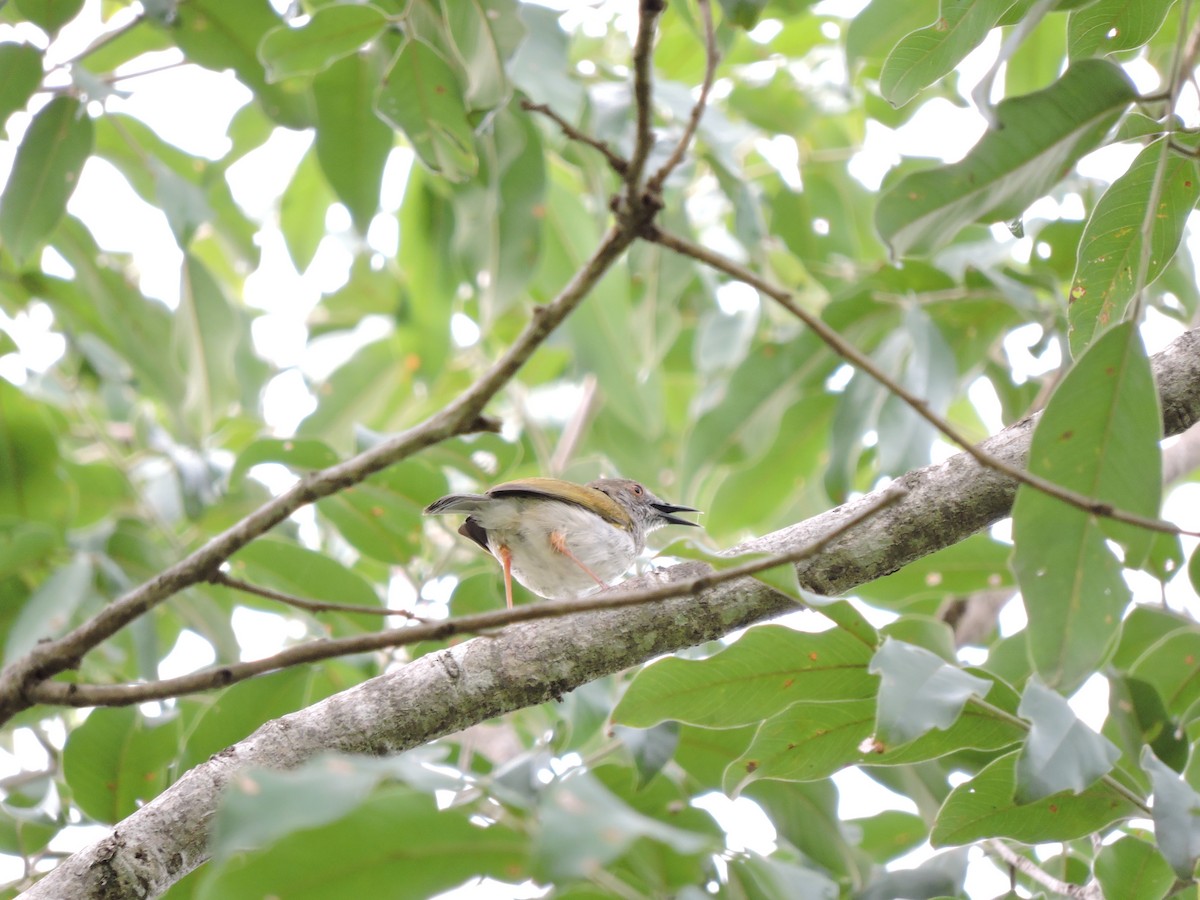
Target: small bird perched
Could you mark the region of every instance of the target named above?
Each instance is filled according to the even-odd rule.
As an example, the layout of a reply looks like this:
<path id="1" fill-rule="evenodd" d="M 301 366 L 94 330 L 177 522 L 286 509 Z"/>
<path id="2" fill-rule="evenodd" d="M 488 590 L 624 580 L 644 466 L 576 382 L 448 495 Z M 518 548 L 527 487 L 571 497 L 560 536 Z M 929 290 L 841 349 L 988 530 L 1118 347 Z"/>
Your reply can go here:
<path id="1" fill-rule="evenodd" d="M 512 578 L 545 599 L 576 599 L 608 586 L 610 581 L 624 573 L 643 550 L 647 533 L 668 524 L 697 525 L 672 514 L 699 510 L 662 501 L 636 481 L 625 479 L 599 479 L 583 485 L 553 478 L 536 477 L 503 483 L 482 494 L 453 494 L 442 497 L 424 509 L 426 515 L 465 513 L 469 515 L 458 531 L 500 560 L 504 572 L 507 607 L 512 608 Z"/>

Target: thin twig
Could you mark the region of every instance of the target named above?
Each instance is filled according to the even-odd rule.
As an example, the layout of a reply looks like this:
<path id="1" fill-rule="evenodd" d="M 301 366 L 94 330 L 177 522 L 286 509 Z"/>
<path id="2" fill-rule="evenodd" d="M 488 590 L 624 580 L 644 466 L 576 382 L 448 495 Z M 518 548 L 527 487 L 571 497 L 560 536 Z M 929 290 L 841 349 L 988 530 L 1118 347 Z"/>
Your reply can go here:
<path id="1" fill-rule="evenodd" d="M 628 161 L 612 150 L 606 142 L 592 137 L 576 128 L 554 111 L 546 104 L 535 103 L 528 100 L 523 100 L 521 105 L 524 110 L 541 114 L 553 121 L 567 138 L 584 144 L 591 147 L 601 153 L 605 158 L 609 165 L 618 175 L 623 177 L 628 170 L 629 165 Z"/>
<path id="2" fill-rule="evenodd" d="M 1054 893 L 1066 896 L 1075 900 L 1098 900 L 1101 896 L 1092 884 L 1086 885 L 1078 885 L 1062 881 L 1044 870 L 1032 861 L 1012 850 L 1000 840 L 988 839 L 983 842 L 984 848 L 999 857 L 1007 864 Z"/>
<path id="3" fill-rule="evenodd" d="M 438 623 L 425 623 L 361 635 L 314 641 L 294 646 L 262 659 L 212 668 L 171 679 L 136 684 L 98 685 L 45 681 L 28 689 L 27 694 L 32 702 L 72 706 L 116 706 L 158 700 L 222 687 L 271 671 L 320 660 L 468 634 L 489 633 L 509 624 L 647 604 L 700 592 L 783 565 L 794 564 L 821 553 L 832 542 L 901 499 L 907 492 L 895 485 L 820 538 L 790 552 L 769 555 L 751 562 L 635 592 L 612 590 L 583 599 L 547 602 L 465 616 Z"/>
<path id="4" fill-rule="evenodd" d="M 790 291 L 771 283 L 745 267 L 716 252 L 656 227 L 648 227 L 643 235 L 646 239 L 702 262 L 754 287 L 769 296 L 798 318 L 837 354 L 875 380 L 909 406 L 922 418 L 975 459 L 980 464 L 1088 513 L 1163 533 L 1200 536 L 1200 532 L 1183 529 L 1169 522 L 1130 513 L 1063 487 L 1028 471 L 1008 464 L 984 451 L 946 420 L 931 410 L 928 403 L 891 378 L 869 358 L 823 321 L 796 303 Z"/>
<path id="5" fill-rule="evenodd" d="M 710 0 L 698 0 L 704 22 L 705 38 L 706 68 L 701 88 L 684 131 L 670 157 L 647 182 L 647 190 L 656 194 L 660 192 L 666 180 L 683 159 L 690 146 L 704 114 L 714 80 L 719 59 Z"/>
<path id="6" fill-rule="evenodd" d="M 409 611 L 385 607 L 360 605 L 310 600 L 256 585 L 231 576 L 224 572 L 218 571 L 209 577 L 208 582 L 270 599 L 300 609 L 312 612 L 341 612 L 359 614 L 387 616 L 401 616 L 410 620 L 425 623 L 430 621 L 417 616 Z"/>
<path id="7" fill-rule="evenodd" d="M 652 91 L 652 53 L 657 20 L 665 8 L 665 0 L 639 0 L 639 25 L 633 53 L 634 73 L 634 99 L 636 114 L 636 131 L 634 147 L 625 176 L 627 202 L 634 207 L 641 207 L 639 195 L 645 165 L 654 144 Z"/>
<path id="8" fill-rule="evenodd" d="M 180 68 L 193 64 L 190 60 L 182 59 L 138 71 L 121 74 L 109 74 L 102 79 L 103 82 L 110 85 L 118 82 Z"/>

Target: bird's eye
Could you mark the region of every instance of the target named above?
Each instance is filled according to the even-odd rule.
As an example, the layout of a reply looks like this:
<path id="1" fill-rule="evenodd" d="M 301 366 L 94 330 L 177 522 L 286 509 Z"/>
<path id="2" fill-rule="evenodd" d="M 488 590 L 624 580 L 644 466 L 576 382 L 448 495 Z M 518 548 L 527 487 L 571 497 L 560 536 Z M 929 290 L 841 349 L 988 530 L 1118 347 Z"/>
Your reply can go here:
<path id="1" fill-rule="evenodd" d="M 641 496 L 643 493 L 643 487 L 637 484 L 634 484 L 631 489 L 632 493 L 636 496 Z"/>

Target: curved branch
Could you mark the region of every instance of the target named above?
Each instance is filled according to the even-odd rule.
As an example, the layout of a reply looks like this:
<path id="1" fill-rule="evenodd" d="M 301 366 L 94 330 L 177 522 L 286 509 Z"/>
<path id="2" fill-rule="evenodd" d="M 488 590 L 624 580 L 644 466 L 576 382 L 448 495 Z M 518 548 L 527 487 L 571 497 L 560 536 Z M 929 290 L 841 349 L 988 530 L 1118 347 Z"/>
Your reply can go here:
<path id="1" fill-rule="evenodd" d="M 998 458 L 984 449 L 986 442 L 978 444 L 930 408 L 927 402 L 889 376 L 872 360 L 821 319 L 796 303 L 791 291 L 771 283 L 731 259 L 685 239 L 651 226 L 643 236 L 656 243 L 704 263 L 765 293 L 798 318 L 837 354 L 880 384 L 951 441 L 959 446 L 981 465 L 1093 515 L 1109 518 L 1160 533 L 1200 536 L 1200 532 L 1189 531 L 1164 520 L 1149 518 L 1115 508 L 1111 505 L 1071 490 L 1027 470 L 1023 459 L 1011 462 Z M 1193 418 L 1185 427 L 1197 420 Z"/>

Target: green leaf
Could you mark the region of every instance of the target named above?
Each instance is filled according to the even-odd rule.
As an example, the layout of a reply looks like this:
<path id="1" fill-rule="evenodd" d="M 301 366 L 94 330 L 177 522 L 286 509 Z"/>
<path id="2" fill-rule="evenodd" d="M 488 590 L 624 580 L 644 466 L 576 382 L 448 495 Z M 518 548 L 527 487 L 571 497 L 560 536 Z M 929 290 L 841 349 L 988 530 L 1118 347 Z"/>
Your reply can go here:
<path id="1" fill-rule="evenodd" d="M 724 774 L 730 762 L 738 757 L 750 743 L 757 728 L 757 724 L 735 728 L 717 729 L 685 725 L 681 727 L 679 741 L 675 754 L 675 762 L 702 787 L 718 790 L 722 790 Z"/>
<path id="2" fill-rule="evenodd" d="M 1187 764 L 1189 743 L 1179 723 L 1169 715 L 1158 692 L 1153 686 L 1137 677 L 1109 677 L 1109 711 L 1102 732 L 1122 750 L 1122 758 L 1118 763 L 1119 775 L 1137 779 L 1138 787 L 1149 789 L 1149 783 L 1137 778 L 1141 774 L 1138 763 L 1143 744 L 1150 746 L 1159 758 L 1180 772 Z"/>
<path id="3" fill-rule="evenodd" d="M 1019 217 L 1027 206 L 1060 180 L 1073 163 L 1099 144 L 1137 93 L 1120 68 L 1102 60 L 1085 60 L 1072 66 L 1057 82 L 1041 92 L 1003 100 L 994 110 L 996 123 L 961 162 L 910 174 L 891 187 L 879 200 L 875 219 L 878 230 L 896 257 L 929 253 L 952 240 L 965 226 L 973 222 L 1011 221 Z"/>
<path id="4" fill-rule="evenodd" d="M 875 704 L 869 701 L 847 701 L 836 703 L 798 702 L 762 723 L 746 750 L 726 768 L 722 788 L 729 795 L 745 792 L 748 786 L 759 780 L 810 781 L 824 778 L 849 765 L 905 766 L 968 749 L 995 751 L 1021 741 L 1026 731 L 1013 721 L 1017 699 L 1010 687 L 993 688 L 992 693 L 1004 695 L 999 711 L 983 706 L 969 706 L 946 730 L 930 730 L 922 736 L 892 750 L 869 741 L 876 718 Z"/>
<path id="5" fill-rule="evenodd" d="M 1154 606 L 1136 605 L 1126 616 L 1121 625 L 1119 642 L 1111 660 L 1111 665 L 1118 671 L 1129 672 L 1148 649 L 1171 632 L 1195 627 L 1193 620 L 1182 614 Z"/>
<path id="6" fill-rule="evenodd" d="M 20 264 L 25 263 L 60 220 L 93 144 L 93 125 L 82 104 L 75 98 L 59 94 L 35 115 L 18 149 L 8 181 L 0 200 L 0 241 Z"/>
<path id="7" fill-rule="evenodd" d="M 728 20 L 737 27 L 748 30 L 753 29 L 767 4 L 767 0 L 720 0 L 720 4 Z"/>
<path id="8" fill-rule="evenodd" d="M 869 672 L 882 676 L 879 688 L 876 739 L 885 749 L 914 740 L 933 728 L 947 729 L 955 722 L 971 695 L 986 696 L 993 682 L 970 674 L 955 666 L 949 665 L 937 655 L 923 648 L 888 638 L 870 661 Z"/>
<path id="9" fill-rule="evenodd" d="M 543 241 L 546 163 L 540 132 L 532 116 L 518 114 L 507 108 L 496 111 L 479 135 L 480 169 L 478 176 L 462 185 L 454 194 L 455 225 L 454 242 L 467 270 L 477 269 L 483 320 L 488 322 L 526 296 L 526 287 L 535 273 Z"/>
<path id="10" fill-rule="evenodd" d="M 16 0 L 17 10 L 27 19 L 40 27 L 53 36 L 64 25 L 75 17 L 83 7 L 85 0 Z"/>
<path id="11" fill-rule="evenodd" d="M 749 629 L 737 642 L 707 660 L 664 659 L 645 668 L 632 682 L 614 712 L 614 722 L 644 728 L 668 719 L 711 727 L 730 727 L 761 720 L 797 701 L 841 701 L 870 698 L 875 694 L 876 680 L 866 672 L 872 649 L 839 628 L 817 633 L 798 632 L 782 626 L 768 625 Z"/>
<path id="12" fill-rule="evenodd" d="M 1016 96 L 1043 89 L 1055 81 L 1065 66 L 1066 52 L 1067 13 L 1056 11 L 1044 16 L 1031 32 L 1027 34 L 1005 66 L 1003 80 L 1006 96 Z"/>
<path id="13" fill-rule="evenodd" d="M 47 407 L 34 401 L 5 379 L 0 378 L 0 509 L 21 519 L 57 524 L 68 512 L 69 496 L 62 488 L 58 443 L 60 435 L 60 428 Z"/>
<path id="14" fill-rule="evenodd" d="M 618 725 L 613 730 L 616 735 L 629 750 L 632 756 L 637 774 L 637 781 L 639 789 L 646 786 L 663 768 L 673 757 L 678 744 L 680 727 L 678 722 L 666 721 L 645 730 Z"/>
<path id="15" fill-rule="evenodd" d="M 484 827 L 473 823 L 466 808 L 439 810 L 433 796 L 400 784 L 379 787 L 370 797 L 339 819 L 311 829 L 295 831 L 270 846 L 247 853 L 239 853 L 209 867 L 195 896 L 204 899 L 274 895 L 292 900 L 321 900 L 330 896 L 330 884 L 346 897 L 382 897 L 396 894 L 399 885 L 406 896 L 429 897 L 477 877 L 520 881 L 524 873 L 525 841 L 505 825 L 494 824 Z M 289 808 L 306 801 L 315 808 L 330 792 L 318 777 L 305 782 L 305 790 L 292 799 Z M 279 819 L 272 806 L 265 802 L 258 803 L 254 812 L 247 801 L 245 814 L 269 821 Z"/>
<path id="16" fill-rule="evenodd" d="M 671 826 L 636 811 L 609 790 L 591 772 L 579 771 L 559 780 L 551 789 L 543 792 L 533 841 L 531 866 L 533 877 L 543 881 L 584 877 L 589 873 L 602 870 L 637 839 L 646 838 L 662 843 L 680 853 L 690 854 L 715 849 L 711 836 Z"/>
<path id="17" fill-rule="evenodd" d="M 220 284 L 204 264 L 192 256 L 186 256 L 184 264 L 180 303 L 173 320 L 173 342 L 186 378 L 186 392 L 183 402 L 183 411 L 195 424 L 198 434 L 209 434 L 216 420 L 229 414 L 241 392 L 238 374 L 230 363 L 239 353 L 249 351 L 248 330 L 224 293 Z"/>
<path id="18" fill-rule="evenodd" d="M 860 747 L 871 735 L 876 715 L 876 703 L 871 700 L 853 700 L 834 703 L 798 702 L 764 722 L 751 743 L 739 758 L 730 763 L 725 773 L 723 788 L 730 795 L 737 795 L 748 785 L 757 780 L 811 781 L 825 778 L 861 758 Z"/>
<path id="19" fill-rule="evenodd" d="M 214 823 L 211 850 L 215 863 L 223 862 L 240 851 L 253 850 L 268 846 L 293 832 L 311 829 L 337 821 L 361 805 L 387 773 L 369 760 L 350 759 L 332 754 L 315 758 L 298 768 L 287 771 L 251 769 L 239 773 L 223 793 Z"/>
<path id="20" fill-rule="evenodd" d="M 1139 0 L 1135 4 L 1124 0 L 1099 0 L 1072 11 L 1069 20 L 1067 49 L 1071 60 L 1114 53 L 1139 47 L 1148 41 L 1159 30 L 1174 0 Z"/>
<path id="21" fill-rule="evenodd" d="M 1149 685 L 1155 690 L 1170 713 L 1178 716 L 1189 710 L 1200 696 L 1200 633 L 1194 626 L 1172 631 L 1147 648 L 1130 668 L 1131 676 Z"/>
<path id="22" fill-rule="evenodd" d="M 951 851 L 931 857 L 913 869 L 896 869 L 876 873 L 865 889 L 858 893 L 857 900 L 890 900 L 903 897 L 937 898 L 937 900 L 961 896 L 967 868 L 967 855 L 965 851 Z"/>
<path id="23" fill-rule="evenodd" d="M 875 863 L 884 864 L 924 843 L 928 836 L 928 827 L 923 819 L 916 814 L 897 810 L 886 810 L 869 817 L 846 820 L 845 824 L 849 831 L 859 833 L 859 846 Z"/>
<path id="24" fill-rule="evenodd" d="M 984 534 L 976 535 L 908 564 L 896 572 L 856 588 L 854 594 L 873 604 L 881 604 L 891 609 L 908 609 L 922 601 L 934 600 L 938 602 L 945 596 L 964 596 L 978 591 L 1008 587 L 1015 582 L 1007 564 L 1012 548 Z"/>
<path id="25" fill-rule="evenodd" d="M 1106 824 L 1139 813 L 1133 803 L 1107 783 L 1099 782 L 1077 794 L 1066 792 L 1026 804 L 1018 804 L 1013 798 L 1016 785 L 1015 769 L 1019 751 L 1013 751 L 992 761 L 973 778 L 955 787 L 939 810 L 930 838 L 933 847 L 969 844 L 985 838 L 1006 837 L 1029 844 L 1072 840 L 1103 829 Z"/>
<path id="26" fill-rule="evenodd" d="M 1110 537 L 1126 545 L 1125 565 L 1136 566 L 1150 548 L 1154 533 L 1094 517 L 1024 485 L 1019 488 L 1013 510 L 1014 566 L 1029 617 L 1030 652 L 1036 670 L 1047 684 L 1068 693 L 1084 681 L 1108 654 L 1130 595 L 1118 561 L 1105 543 Z M 1149 363 L 1134 323 L 1124 323 L 1103 335 L 1068 373 L 1054 393 L 1033 435 L 1029 464 L 1030 471 L 1074 491 L 1127 511 L 1156 517 L 1162 488 L 1158 442 L 1161 432 L 1157 396 Z"/>
<path id="27" fill-rule="evenodd" d="M 284 540 L 263 537 L 247 545 L 231 558 L 232 574 L 258 585 L 270 586 L 304 599 L 378 607 L 382 606 L 374 588 L 361 576 L 326 555 Z M 280 609 L 279 604 L 271 602 L 271 609 Z M 382 623 L 382 617 L 375 617 L 376 622 Z"/>
<path id="28" fill-rule="evenodd" d="M 430 46 L 417 39 L 409 39 L 403 46 L 390 67 L 376 98 L 376 109 L 382 118 L 405 133 L 422 163 L 451 182 L 463 181 L 477 171 L 478 163 L 474 147 L 474 135 L 467 117 L 466 105 L 455 73 Z"/>
<path id="29" fill-rule="evenodd" d="M 6 121 L 12 113 L 24 108 L 41 81 L 43 73 L 41 53 L 32 44 L 4 43 L 0 46 L 0 71 L 5 75 L 0 80 L 0 126 Z"/>
<path id="30" fill-rule="evenodd" d="M 284 25 L 267 32 L 258 46 L 258 56 L 266 68 L 267 81 L 274 82 L 297 75 L 311 75 L 325 70 L 336 61 L 352 53 L 381 34 L 388 21 L 387 15 L 377 7 L 369 4 L 355 5 L 331 5 L 318 8 L 304 25 L 295 28 Z"/>
<path id="31" fill-rule="evenodd" d="M 924 87 L 936 81 L 954 69 L 968 53 L 981 43 L 1001 16 L 1012 4 L 1012 0 L 943 0 L 938 19 L 933 23 L 906 36 L 894 47 L 884 63 L 879 78 L 879 89 L 884 98 L 897 107 L 905 105 Z"/>
<path id="32" fill-rule="evenodd" d="M 199 699 L 185 698 L 180 701 L 180 709 L 185 718 L 185 741 L 179 765 L 180 771 L 189 769 L 250 734 L 264 722 L 294 712 L 348 686 L 339 678 L 330 677 L 335 668 L 327 664 L 321 667 L 295 667 L 238 683 L 213 695 L 206 695 Z"/>
<path id="33" fill-rule="evenodd" d="M 157 202 L 164 213 L 180 247 L 187 249 L 199 227 L 214 220 L 214 214 L 203 191 L 196 185 L 155 161 L 151 161 L 149 167 L 155 176 Z"/>
<path id="34" fill-rule="evenodd" d="M 229 477 L 231 486 L 237 486 L 253 466 L 266 463 L 280 463 L 302 473 L 326 468 L 340 461 L 338 456 L 330 447 L 320 440 L 299 438 L 285 439 L 266 438 L 255 441 L 246 447 L 238 456 Z"/>
<path id="35" fill-rule="evenodd" d="M 840 895 L 837 884 L 819 871 L 780 859 L 745 855 L 741 855 L 729 860 L 729 892 L 736 896 L 751 898 L 792 898 L 796 900 L 836 900 Z"/>
<path id="36" fill-rule="evenodd" d="M 918 0 L 900 5 L 888 0 L 871 0 L 865 8 L 849 22 L 846 39 L 846 54 L 849 62 L 853 64 L 863 62 L 880 64 L 904 36 L 919 29 L 938 13 L 938 3 L 934 0 Z"/>
<path id="37" fill-rule="evenodd" d="M 1142 767 L 1150 777 L 1153 789 L 1152 808 L 1156 840 L 1159 849 L 1178 877 L 1190 881 L 1193 877 L 1197 860 L 1200 856 L 1200 795 L 1182 777 L 1159 760 L 1149 747 L 1143 747 L 1141 761 Z"/>
<path id="38" fill-rule="evenodd" d="M 1152 844 L 1131 835 L 1127 835 L 1101 848 L 1093 863 L 1093 870 L 1106 898 L 1127 897 L 1142 900 L 1162 900 L 1168 893 L 1175 880 L 1171 868 Z"/>
<path id="39" fill-rule="evenodd" d="M 1200 196 L 1200 166 L 1195 158 L 1170 150 L 1172 142 L 1194 147 L 1194 138 L 1160 138 L 1141 151 L 1128 170 L 1108 188 L 1089 217 L 1078 251 L 1078 261 L 1069 296 L 1070 345 L 1072 354 L 1078 358 L 1098 334 L 1123 318 L 1138 289 L 1155 281 L 1174 256 L 1182 238 L 1188 217 Z M 1138 282 L 1147 220 L 1150 228 L 1150 249 L 1144 284 Z M 1146 207 L 1157 185 L 1156 208 L 1150 216 Z"/>
<path id="40" fill-rule="evenodd" d="M 936 430 L 910 407 L 865 373 L 857 372 L 843 395 L 833 425 L 832 458 L 841 462 L 831 464 L 826 473 L 826 488 L 834 498 L 844 498 L 853 486 L 864 432 L 873 429 L 877 432 L 876 457 L 881 474 L 899 475 L 928 463 Z M 894 330 L 871 355 L 874 361 L 914 394 L 923 398 L 933 412 L 944 415 L 953 399 L 957 377 L 957 367 L 953 353 L 938 328 L 925 311 L 914 305 L 905 311 L 901 327 Z"/>
<path id="41" fill-rule="evenodd" d="M 114 823 L 135 811 L 141 804 L 154 798 L 168 783 L 168 768 L 178 750 L 180 737 L 178 718 L 155 722 L 144 716 L 134 707 L 93 709 L 85 722 L 70 732 L 63 753 L 63 773 L 71 789 L 74 800 L 86 815 L 99 822 Z"/>
<path id="42" fill-rule="evenodd" d="M 775 827 L 778 839 L 786 841 L 827 871 L 841 877 L 861 878 L 865 868 L 854 847 L 858 835 L 852 823 L 844 829 L 838 815 L 839 794 L 831 780 L 802 783 L 775 782 L 750 785 L 744 793 L 765 811 Z M 731 732 L 709 732 L 724 735 Z"/>
<path id="43" fill-rule="evenodd" d="M 174 40 L 190 61 L 214 70 L 233 69 L 240 80 L 252 90 L 255 98 L 269 117 L 285 127 L 304 128 L 312 124 L 306 83 L 298 79 L 270 84 L 256 50 L 264 36 L 281 24 L 280 18 L 267 0 L 189 0 L 180 4 L 171 31 Z"/>
<path id="44" fill-rule="evenodd" d="M 392 563 L 407 560 L 420 544 L 422 533 L 422 510 L 430 501 L 447 492 L 445 477 L 440 472 L 422 461 L 410 459 L 392 466 L 361 483 L 317 503 L 318 511 L 336 526 L 344 538 L 357 549 L 368 556 L 386 563 Z"/>
<path id="45" fill-rule="evenodd" d="M 298 429 L 299 436 L 325 441 L 338 452 L 349 453 L 356 448 L 355 438 L 358 427 L 383 427 L 396 405 L 412 399 L 403 388 L 404 373 L 397 371 L 396 359 L 397 343 L 393 337 L 371 343 L 360 349 L 329 376 L 320 387 L 317 409 L 303 420 Z"/>
<path id="46" fill-rule="evenodd" d="M 404 274 L 403 312 L 399 319 L 403 328 L 416 337 L 412 351 L 421 373 L 440 373 L 450 348 L 450 322 L 460 281 L 455 268 L 446 264 L 451 241 L 449 207 L 436 187 L 437 177 L 420 167 L 412 167 L 398 216 L 401 233 L 406 236 L 400 243 L 395 262 Z"/>
<path id="47" fill-rule="evenodd" d="M 314 148 L 310 148 L 298 165 L 280 200 L 279 225 L 294 265 L 302 273 L 311 263 L 326 232 L 325 227 L 326 215 L 330 205 L 337 199 L 324 177 Z"/>
<path id="48" fill-rule="evenodd" d="M 491 19 L 513 14 L 510 10 L 494 10 L 480 0 L 463 0 L 443 6 L 443 14 L 448 33 L 461 71 L 465 73 L 466 88 L 462 97 L 469 110 L 491 110 L 505 103 L 512 91 L 505 70 L 505 53 L 493 30 Z"/>
<path id="49" fill-rule="evenodd" d="M 317 123 L 315 151 L 326 178 L 337 197 L 348 207 L 358 233 L 365 235 L 378 206 L 384 166 L 394 142 L 393 132 L 373 111 L 371 102 L 379 83 L 380 71 L 372 56 L 354 55 L 338 61 L 313 79 L 312 90 L 316 108 Z"/>
<path id="50" fill-rule="evenodd" d="M 1077 719 L 1069 704 L 1063 697 L 1031 678 L 1025 687 L 1018 713 L 1032 723 L 1030 733 L 1019 754 L 1016 769 L 1016 803 L 1029 803 L 1066 790 L 1079 793 L 1110 771 L 1120 755 L 1118 748 L 1106 738 L 1095 733 Z"/>
<path id="51" fill-rule="evenodd" d="M 42 564 L 53 552 L 61 546 L 61 537 L 56 530 L 43 523 L 14 520 L 8 523 L 0 519 L 0 579 L 30 567 Z"/>
<path id="52" fill-rule="evenodd" d="M 169 34 L 154 25 L 160 20 L 151 14 L 137 19 L 131 26 L 107 36 L 106 40 L 93 43 L 80 57 L 80 62 L 85 62 L 89 71 L 97 73 L 108 73 L 143 54 L 168 49 L 174 46 Z"/>
<path id="53" fill-rule="evenodd" d="M 89 557 L 82 553 L 76 555 L 72 560 L 56 569 L 26 600 L 11 627 L 4 648 L 4 659 L 15 660 L 25 655 L 40 641 L 60 637 L 74 624 L 76 611 L 94 595 L 93 587 L 94 569 Z"/>

